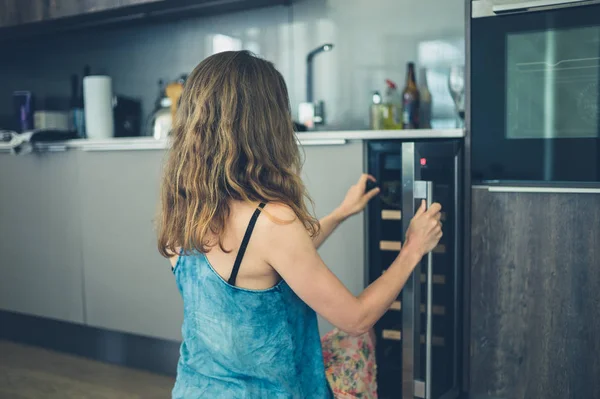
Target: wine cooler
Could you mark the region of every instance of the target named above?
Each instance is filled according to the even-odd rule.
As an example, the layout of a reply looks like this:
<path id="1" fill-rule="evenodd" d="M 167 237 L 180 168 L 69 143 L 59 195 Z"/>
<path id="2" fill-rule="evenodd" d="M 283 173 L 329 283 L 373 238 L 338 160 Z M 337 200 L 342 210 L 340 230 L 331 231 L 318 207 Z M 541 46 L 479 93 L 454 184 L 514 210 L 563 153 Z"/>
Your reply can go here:
<path id="1" fill-rule="evenodd" d="M 373 141 L 368 143 L 368 172 L 376 177 L 382 193 L 370 203 L 368 210 L 368 281 L 372 282 L 384 273 L 398 255 L 411 219 L 423 199 L 429 204 L 439 202 L 442 206 L 443 236 L 439 244 L 415 269 L 399 296 L 375 327 L 376 338 L 379 397 L 383 399 L 403 399 L 424 398 L 428 399 L 455 398 L 459 394 L 461 343 L 461 299 L 462 236 L 461 232 L 462 210 L 461 204 L 462 184 L 462 140 L 429 140 L 408 142 L 396 141 Z"/>

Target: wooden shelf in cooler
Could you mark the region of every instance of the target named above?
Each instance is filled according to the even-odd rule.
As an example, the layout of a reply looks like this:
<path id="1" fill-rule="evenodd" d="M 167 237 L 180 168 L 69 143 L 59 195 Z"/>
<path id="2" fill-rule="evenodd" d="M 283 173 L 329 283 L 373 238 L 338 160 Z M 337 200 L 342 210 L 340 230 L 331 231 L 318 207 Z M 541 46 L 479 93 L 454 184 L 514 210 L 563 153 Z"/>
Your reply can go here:
<path id="1" fill-rule="evenodd" d="M 382 210 L 381 213 L 381 219 L 384 220 L 401 220 L 402 216 L 402 212 L 399 210 Z"/>
<path id="2" fill-rule="evenodd" d="M 382 338 L 388 340 L 401 341 L 402 337 L 401 331 L 397 330 L 388 329 L 384 329 L 382 332 Z M 445 346 L 445 341 L 444 337 L 434 336 L 432 338 L 432 346 Z M 420 339 L 421 344 L 425 344 L 425 336 L 421 334 Z"/>
<path id="3" fill-rule="evenodd" d="M 402 220 L 402 211 L 398 210 L 382 210 L 381 213 L 381 219 L 384 220 L 394 220 L 398 221 Z M 441 221 L 445 221 L 447 217 L 445 212 L 441 212 Z"/>
<path id="4" fill-rule="evenodd" d="M 379 246 L 381 251 L 393 251 L 397 252 L 401 250 L 402 244 L 400 241 L 393 241 L 381 240 Z M 442 254 L 446 253 L 446 246 L 443 244 L 438 244 L 433 250 L 432 252 L 436 254 Z"/>
<path id="5" fill-rule="evenodd" d="M 433 305 L 432 307 L 432 311 L 433 315 L 437 315 L 440 316 L 445 315 L 445 307 L 440 305 Z M 389 309 L 392 310 L 400 311 L 402 306 L 400 301 L 394 301 L 390 307 Z M 425 304 L 421 304 L 420 307 L 420 311 L 421 313 L 425 313 L 426 309 L 425 308 Z"/>
<path id="6" fill-rule="evenodd" d="M 444 275 L 440 275 L 434 274 L 432 277 L 432 283 L 442 285 L 446 284 L 446 276 Z M 426 283 L 427 279 L 427 278 L 426 274 L 421 274 L 421 283 Z M 387 269 L 382 271 L 383 275 Z"/>

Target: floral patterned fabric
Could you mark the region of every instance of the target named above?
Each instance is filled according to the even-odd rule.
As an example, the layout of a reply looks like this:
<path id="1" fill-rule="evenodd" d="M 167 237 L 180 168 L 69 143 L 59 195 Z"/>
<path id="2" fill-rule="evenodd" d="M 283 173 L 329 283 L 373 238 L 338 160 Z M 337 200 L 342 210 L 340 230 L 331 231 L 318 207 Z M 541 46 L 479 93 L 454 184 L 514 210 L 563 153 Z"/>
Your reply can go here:
<path id="1" fill-rule="evenodd" d="M 368 333 L 357 337 L 353 337 L 339 330 L 335 329 L 322 338 L 322 347 L 327 379 L 336 399 L 377 399 L 376 369 L 375 354 L 375 340 L 373 332 Z"/>

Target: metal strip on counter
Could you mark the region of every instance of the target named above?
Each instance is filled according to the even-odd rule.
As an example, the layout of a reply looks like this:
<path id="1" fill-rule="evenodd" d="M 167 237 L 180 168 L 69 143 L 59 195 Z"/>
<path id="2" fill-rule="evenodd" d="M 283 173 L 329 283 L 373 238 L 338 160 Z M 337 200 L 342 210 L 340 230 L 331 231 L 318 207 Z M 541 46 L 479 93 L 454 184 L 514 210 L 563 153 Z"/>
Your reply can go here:
<path id="1" fill-rule="evenodd" d="M 107 142 L 95 144 L 96 143 L 87 143 L 82 145 L 81 148 L 85 151 L 116 151 L 139 150 L 160 150 L 169 148 L 169 143 L 164 141 L 144 141 L 146 142 L 132 143 L 121 143 L 115 142 L 113 143 Z M 299 139 L 298 144 L 305 146 L 320 146 L 343 145 L 347 143 L 347 140 L 343 139 Z"/>
<path id="2" fill-rule="evenodd" d="M 396 139 L 406 140 L 411 139 L 437 139 L 462 138 L 466 135 L 464 129 L 407 129 L 405 130 L 368 130 L 346 131 L 320 131 L 300 132 L 295 134 L 299 141 L 310 140 L 327 140 L 332 139 L 355 140 L 373 140 Z"/>
<path id="3" fill-rule="evenodd" d="M 320 146 L 343 145 L 347 143 L 347 140 L 343 139 L 300 139 L 299 138 L 298 143 L 303 146 Z"/>
<path id="4" fill-rule="evenodd" d="M 547 187 L 539 186 L 541 187 L 531 186 L 473 186 L 474 189 L 486 189 L 490 192 L 501 193 L 551 193 L 574 194 L 600 194 L 600 187 L 595 188 L 573 187 Z"/>
<path id="5" fill-rule="evenodd" d="M 95 144 L 91 143 L 81 146 L 82 150 L 86 152 L 114 151 L 126 151 L 149 150 L 163 150 L 168 148 L 170 146 L 166 143 L 161 141 L 155 142 L 149 142 L 130 144 L 132 143 L 115 143 Z"/>

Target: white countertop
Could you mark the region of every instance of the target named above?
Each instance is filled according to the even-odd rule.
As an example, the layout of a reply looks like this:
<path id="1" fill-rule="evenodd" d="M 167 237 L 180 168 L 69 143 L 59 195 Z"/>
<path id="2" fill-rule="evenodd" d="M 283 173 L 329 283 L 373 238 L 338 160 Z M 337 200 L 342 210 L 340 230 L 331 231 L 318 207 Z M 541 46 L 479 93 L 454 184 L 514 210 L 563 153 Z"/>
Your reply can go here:
<path id="1" fill-rule="evenodd" d="M 298 143 L 304 146 L 311 145 L 342 145 L 349 141 L 363 140 L 408 139 L 429 139 L 460 138 L 464 137 L 464 129 L 415 129 L 411 130 L 385 130 L 333 131 L 297 132 Z M 134 138 L 116 138 L 100 140 L 88 139 L 81 139 L 49 143 L 37 143 L 36 148 L 41 151 L 64 151 L 70 149 L 80 149 L 84 151 L 119 151 L 142 150 L 163 150 L 169 147 L 170 141 L 166 139 L 158 140 L 151 137 L 136 137 Z M 10 144 L 0 143 L 0 152 L 8 152 L 11 148 Z"/>

